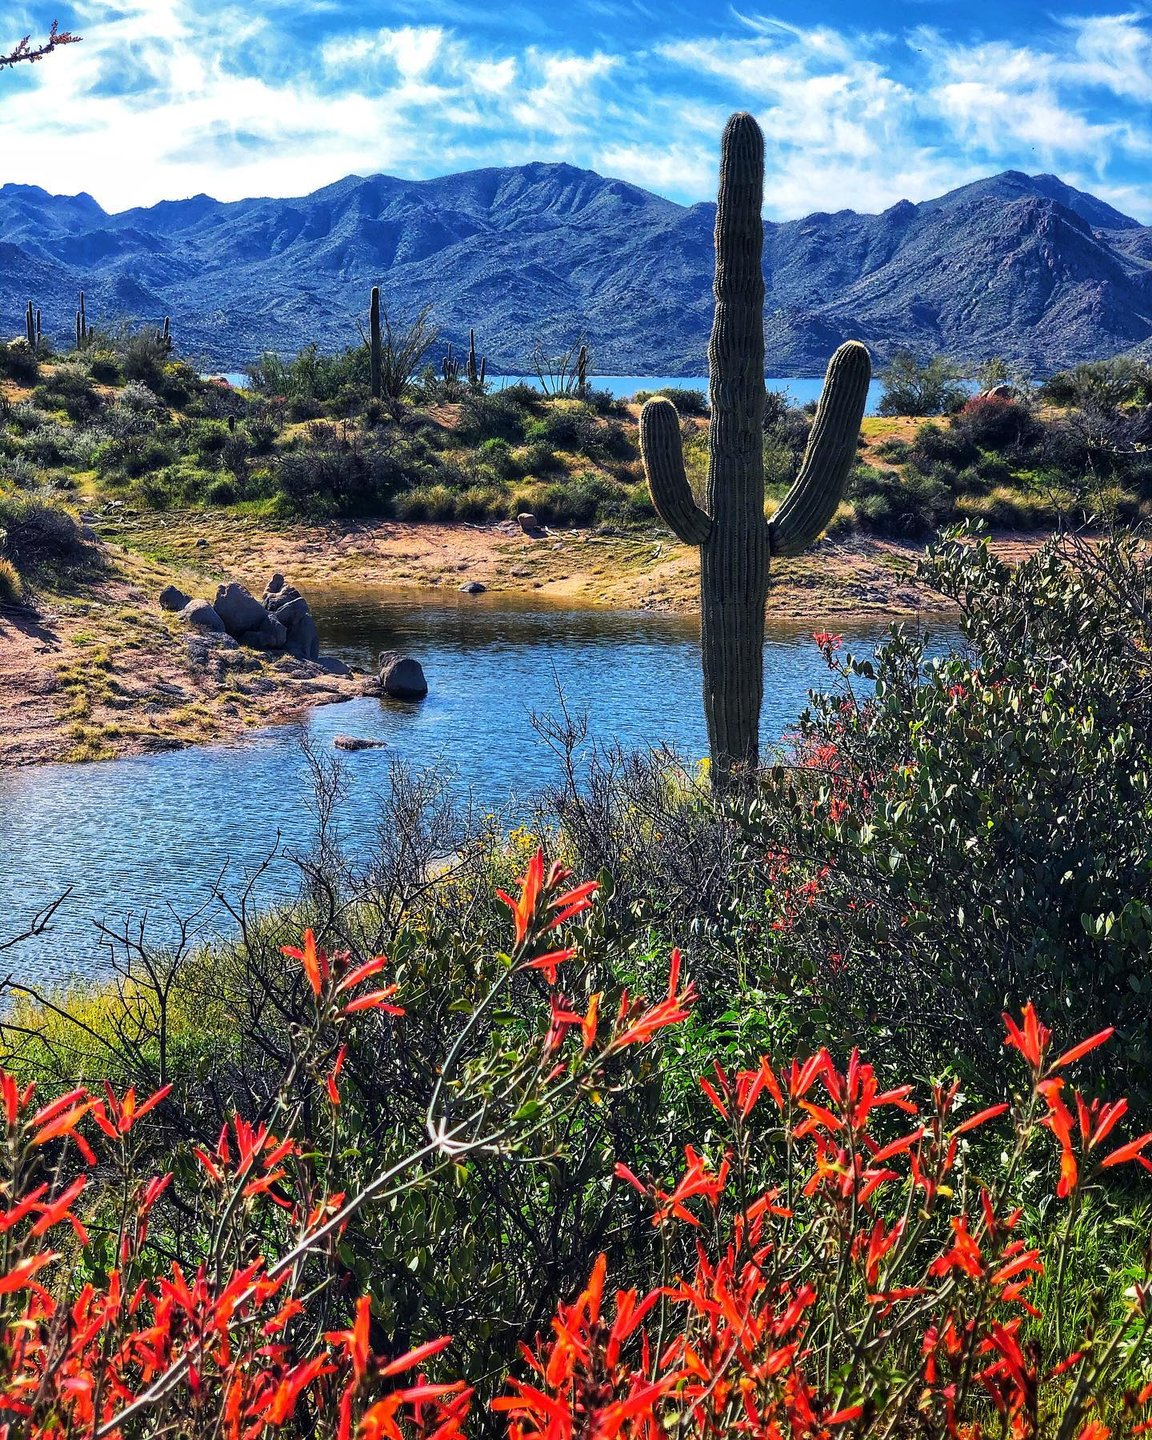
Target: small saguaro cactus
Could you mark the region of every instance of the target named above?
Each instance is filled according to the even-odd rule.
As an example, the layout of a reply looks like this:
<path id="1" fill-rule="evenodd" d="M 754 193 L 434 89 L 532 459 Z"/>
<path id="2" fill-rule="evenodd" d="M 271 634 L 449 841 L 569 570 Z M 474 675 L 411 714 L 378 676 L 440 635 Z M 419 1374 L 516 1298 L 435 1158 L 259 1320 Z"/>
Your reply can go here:
<path id="1" fill-rule="evenodd" d="M 453 345 L 449 342 L 441 367 L 443 380 L 448 385 L 454 385 L 459 381 L 460 366 L 459 359 L 455 356 Z"/>
<path id="2" fill-rule="evenodd" d="M 870 356 L 863 344 L 847 341 L 832 357 L 803 463 L 795 483 L 770 523 L 765 520 L 762 423 L 765 399 L 762 262 L 764 146 L 761 131 L 751 115 L 735 114 L 724 131 L 715 232 L 714 322 L 709 345 L 710 403 L 707 511 L 696 504 L 686 476 L 677 411 L 668 399 L 656 397 L 646 403 L 640 417 L 640 448 L 655 509 L 680 539 L 701 549 L 701 604 L 704 693 L 714 784 L 721 789 L 757 765 L 759 722 L 763 693 L 763 645 L 770 556 L 797 554 L 820 535 L 839 505 L 853 461 L 871 373 Z"/>
<path id="3" fill-rule="evenodd" d="M 25 313 L 26 333 L 26 340 L 30 349 L 35 349 L 37 341 L 34 304 L 30 299 L 27 304 Z"/>
<path id="4" fill-rule="evenodd" d="M 165 315 L 159 337 L 160 342 L 164 348 L 165 352 L 170 354 L 172 349 L 171 325 L 170 318 Z"/>
<path id="5" fill-rule="evenodd" d="M 586 344 L 581 344 L 578 353 L 576 367 L 576 393 L 580 398 L 584 398 L 587 392 L 588 376 L 588 350 Z"/>
<path id="6" fill-rule="evenodd" d="M 466 375 L 469 386 L 473 390 L 483 389 L 486 368 L 486 357 L 482 357 L 478 363 L 475 339 L 475 329 L 469 329 L 469 349 L 466 367 Z"/>
<path id="7" fill-rule="evenodd" d="M 381 328 L 380 291 L 379 286 L 374 286 L 371 291 L 370 312 L 370 381 L 371 398 L 378 400 L 382 397 L 382 382 L 381 357 L 382 351 Z"/>

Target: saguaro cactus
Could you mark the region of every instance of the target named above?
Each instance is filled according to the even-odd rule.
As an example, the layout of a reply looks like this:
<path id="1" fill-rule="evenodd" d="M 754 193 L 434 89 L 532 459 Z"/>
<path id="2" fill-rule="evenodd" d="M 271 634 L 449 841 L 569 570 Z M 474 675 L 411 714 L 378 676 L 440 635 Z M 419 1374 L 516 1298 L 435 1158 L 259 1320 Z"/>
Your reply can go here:
<path id="1" fill-rule="evenodd" d="M 29 348 L 35 349 L 37 341 L 34 306 L 30 299 L 27 304 L 25 313 L 26 339 Z"/>
<path id="2" fill-rule="evenodd" d="M 379 286 L 374 286 L 371 291 L 370 314 L 370 379 L 371 395 L 373 399 L 380 399 L 382 391 L 381 366 L 381 319 Z"/>
<path id="3" fill-rule="evenodd" d="M 701 549 L 702 655 L 705 703 L 714 784 L 724 789 L 735 772 L 747 771 L 757 763 L 759 719 L 763 695 L 763 642 L 770 556 L 796 554 L 814 540 L 836 512 L 852 465 L 871 372 L 869 351 L 857 341 L 841 345 L 829 363 L 824 388 L 799 477 L 770 524 L 764 519 L 763 426 L 765 395 L 763 322 L 762 219 L 764 153 L 762 133 L 751 115 L 735 114 L 724 131 L 715 235 L 715 313 L 709 348 L 711 414 L 706 512 L 696 504 L 686 477 L 677 411 L 668 399 L 656 397 L 646 403 L 640 417 L 641 451 L 654 506 L 680 539 Z"/>

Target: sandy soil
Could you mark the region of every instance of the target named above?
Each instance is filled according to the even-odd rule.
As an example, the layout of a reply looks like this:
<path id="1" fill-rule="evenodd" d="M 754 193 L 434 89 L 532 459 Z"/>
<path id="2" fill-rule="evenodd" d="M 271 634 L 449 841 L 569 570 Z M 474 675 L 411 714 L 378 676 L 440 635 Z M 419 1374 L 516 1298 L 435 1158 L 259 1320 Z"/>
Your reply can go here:
<path id="1" fill-rule="evenodd" d="M 560 603 L 685 612 L 697 608 L 697 554 L 659 532 L 566 531 L 531 539 L 514 526 L 420 525 L 383 521 L 277 528 L 243 517 L 205 514 L 131 515 L 111 506 L 96 518 L 96 529 L 106 543 L 107 573 L 72 593 L 38 597 L 36 615 L 0 609 L 0 767 L 63 760 L 102 759 L 233 737 L 248 728 L 273 723 L 312 705 L 351 698 L 371 683 L 364 677 L 336 679 L 289 659 L 273 659 L 245 649 L 204 653 L 156 603 L 158 592 L 168 582 L 211 599 L 221 579 L 240 579 L 258 595 L 275 570 L 302 588 L 343 584 L 454 588 L 475 580 L 494 592 L 533 594 Z M 843 542 L 826 540 L 802 557 L 774 565 L 769 616 L 823 626 L 856 617 L 905 616 L 946 609 L 941 599 L 917 588 L 913 574 L 919 547 L 855 537 Z M 1041 537 L 1004 536 L 996 547 L 1013 559 L 1035 548 Z"/>

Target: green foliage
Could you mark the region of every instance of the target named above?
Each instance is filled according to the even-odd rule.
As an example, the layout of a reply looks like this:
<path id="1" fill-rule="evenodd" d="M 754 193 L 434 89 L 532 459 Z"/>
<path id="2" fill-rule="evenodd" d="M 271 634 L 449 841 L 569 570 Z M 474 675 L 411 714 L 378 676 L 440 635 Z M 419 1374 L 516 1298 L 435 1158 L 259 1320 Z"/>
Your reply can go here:
<path id="1" fill-rule="evenodd" d="M 33 401 L 45 409 L 52 411 L 61 410 L 74 422 L 85 423 L 94 419 L 103 408 L 103 402 L 94 384 L 84 370 L 77 366 L 60 365 L 33 390 Z"/>
<path id="2" fill-rule="evenodd" d="M 1110 411 L 1126 404 L 1152 404 L 1152 366 L 1121 355 L 1108 360 L 1086 362 L 1052 376 L 1041 388 L 1042 396 L 1053 403 L 1093 411 Z"/>
<path id="3" fill-rule="evenodd" d="M 8 343 L 0 342 L 0 377 L 11 380 L 22 386 L 32 386 L 39 380 L 40 368 L 35 351 L 25 343 L 17 341 Z"/>
<path id="4" fill-rule="evenodd" d="M 633 397 L 633 403 L 642 404 L 655 395 L 669 399 L 676 406 L 678 413 L 684 416 L 705 417 L 709 414 L 708 395 L 703 389 L 679 386 L 665 386 L 653 391 L 643 390 L 637 391 Z"/>
<path id="5" fill-rule="evenodd" d="M 937 355 L 923 362 L 910 350 L 897 350 L 879 375 L 884 385 L 877 411 L 882 415 L 922 416 L 951 413 L 963 405 L 968 394 L 959 369 L 945 357 Z"/>
<path id="6" fill-rule="evenodd" d="M 885 1036 L 917 1070 L 959 1065 L 969 1084 L 984 1087 L 1002 1063 L 993 1024 L 1000 1011 L 1031 998 L 1051 1013 L 1070 1012 L 1087 1031 L 1117 1024 L 1120 1038 L 1112 1081 L 1135 1091 L 1144 1110 L 1152 1114 L 1152 1033 L 1148 1026 L 1147 938 L 1152 932 L 1152 867 L 1146 840 L 1152 812 L 1152 670 L 1147 663 L 1149 567 L 1133 541 L 1053 542 L 1013 569 L 981 544 L 956 535 L 929 552 L 924 578 L 959 606 L 965 648 L 931 659 L 924 636 L 897 627 L 872 662 L 832 661 L 846 688 L 814 700 L 799 726 L 793 766 L 777 773 L 778 790 L 755 805 L 751 828 L 757 847 L 780 856 L 770 886 L 785 919 L 779 949 L 821 991 L 824 1021 L 841 1040 L 866 1028 Z"/>

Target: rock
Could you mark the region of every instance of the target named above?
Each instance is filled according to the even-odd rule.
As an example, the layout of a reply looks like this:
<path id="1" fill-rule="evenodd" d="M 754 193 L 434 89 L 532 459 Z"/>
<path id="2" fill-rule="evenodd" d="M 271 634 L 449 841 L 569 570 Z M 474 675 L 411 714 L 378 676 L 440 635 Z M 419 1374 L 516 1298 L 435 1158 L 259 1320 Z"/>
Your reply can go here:
<path id="1" fill-rule="evenodd" d="M 265 591 L 266 598 L 282 590 L 286 584 L 284 575 L 279 572 L 275 572 L 269 581 Z"/>
<path id="2" fill-rule="evenodd" d="M 208 548 L 208 543 L 207 539 L 200 537 L 195 542 L 195 548 Z"/>
<path id="3" fill-rule="evenodd" d="M 190 598 L 174 585 L 168 585 L 160 593 L 158 599 L 160 606 L 167 611 L 176 612 L 182 611 L 190 602 Z"/>
<path id="4" fill-rule="evenodd" d="M 460 593 L 471 594 L 477 594 L 486 593 L 487 587 L 482 583 L 474 580 L 466 582 L 459 587 Z"/>
<path id="5" fill-rule="evenodd" d="M 286 584 L 278 590 L 267 594 L 265 602 L 266 608 L 272 613 L 278 612 L 282 608 L 303 597 L 297 588 Z"/>
<path id="6" fill-rule="evenodd" d="M 523 532 L 534 537 L 544 533 L 544 529 L 535 514 L 528 512 L 521 512 L 516 518 L 518 524 Z"/>
<path id="7" fill-rule="evenodd" d="M 353 676 L 353 671 L 347 664 L 336 657 L 330 656 L 318 656 L 314 662 L 319 669 L 327 674 L 348 679 Z"/>
<path id="8" fill-rule="evenodd" d="M 314 661 L 318 659 L 320 646 L 319 635 L 314 619 L 310 614 L 305 614 L 302 618 L 298 619 L 286 637 L 287 647 L 291 653 L 304 660 Z"/>
<path id="9" fill-rule="evenodd" d="M 416 699 L 423 698 L 428 692 L 428 685 L 421 664 L 411 657 L 388 651 L 380 657 L 380 681 L 382 692 L 395 698 Z"/>
<path id="10" fill-rule="evenodd" d="M 290 632 L 304 617 L 310 614 L 307 600 L 302 596 L 299 596 L 280 606 L 269 606 L 269 612 Z"/>
<path id="11" fill-rule="evenodd" d="M 238 637 L 243 644 L 255 649 L 268 650 L 279 649 L 284 646 L 288 638 L 288 634 L 285 628 L 275 617 L 260 609 L 264 617 L 261 623 L 245 631 Z"/>
<path id="12" fill-rule="evenodd" d="M 387 742 L 381 739 L 373 739 L 361 737 L 355 737 L 341 734 L 334 737 L 333 743 L 335 747 L 348 751 L 356 751 L 379 748 L 386 748 Z"/>
<path id="13" fill-rule="evenodd" d="M 253 597 L 246 587 L 235 581 L 218 588 L 213 605 L 227 632 L 237 638 L 262 625 L 267 616 L 267 612 L 262 604 Z"/>
<path id="14" fill-rule="evenodd" d="M 225 628 L 223 622 L 214 607 L 207 599 L 200 598 L 189 601 L 179 612 L 179 618 L 184 624 L 213 633 L 224 633 Z"/>
<path id="15" fill-rule="evenodd" d="M 92 525 L 84 523 L 80 527 L 80 533 L 82 538 L 91 543 L 98 541 L 98 534 Z"/>

